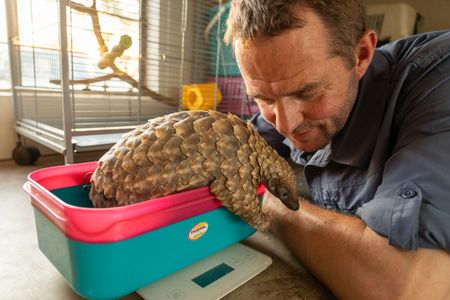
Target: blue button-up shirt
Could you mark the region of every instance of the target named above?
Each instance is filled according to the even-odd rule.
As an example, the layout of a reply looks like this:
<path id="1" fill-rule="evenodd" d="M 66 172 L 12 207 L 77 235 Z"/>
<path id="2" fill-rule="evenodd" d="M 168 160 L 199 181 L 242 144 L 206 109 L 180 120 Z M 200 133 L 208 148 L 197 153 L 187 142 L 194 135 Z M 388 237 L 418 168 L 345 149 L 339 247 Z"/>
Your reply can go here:
<path id="1" fill-rule="evenodd" d="M 291 148 L 291 157 L 295 162 L 304 166 L 304 174 L 308 183 L 312 199 L 318 206 L 358 216 L 372 229 L 389 240 L 390 244 L 406 249 L 414 249 L 418 247 L 450 249 L 450 32 L 435 32 L 414 36 L 391 43 L 377 49 L 372 63 L 360 83 L 358 98 L 346 125 L 327 147 L 312 154 Z"/>

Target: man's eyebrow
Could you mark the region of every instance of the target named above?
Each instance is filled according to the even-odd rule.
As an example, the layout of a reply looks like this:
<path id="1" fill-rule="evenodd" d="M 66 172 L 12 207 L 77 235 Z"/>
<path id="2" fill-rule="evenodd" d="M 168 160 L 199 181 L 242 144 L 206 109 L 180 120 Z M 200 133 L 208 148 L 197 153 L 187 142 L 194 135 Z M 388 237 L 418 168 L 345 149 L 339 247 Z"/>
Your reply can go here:
<path id="1" fill-rule="evenodd" d="M 272 98 L 262 95 L 258 94 L 254 94 L 247 92 L 247 95 L 252 98 L 263 100 L 273 100 Z"/>
<path id="2" fill-rule="evenodd" d="M 306 84 L 297 90 L 286 95 L 287 96 L 292 96 L 303 97 L 309 94 L 310 93 L 315 91 L 323 86 L 323 82 L 314 82 Z M 271 98 L 263 95 L 257 94 L 252 94 L 251 92 L 247 92 L 247 95 L 253 98 L 264 100 L 274 100 Z"/>
<path id="3" fill-rule="evenodd" d="M 309 83 L 303 86 L 297 90 L 293 92 L 288 94 L 287 96 L 296 96 L 301 98 L 302 97 L 306 96 L 312 92 L 314 92 L 323 86 L 323 83 L 321 82 L 311 82 L 313 83 Z"/>

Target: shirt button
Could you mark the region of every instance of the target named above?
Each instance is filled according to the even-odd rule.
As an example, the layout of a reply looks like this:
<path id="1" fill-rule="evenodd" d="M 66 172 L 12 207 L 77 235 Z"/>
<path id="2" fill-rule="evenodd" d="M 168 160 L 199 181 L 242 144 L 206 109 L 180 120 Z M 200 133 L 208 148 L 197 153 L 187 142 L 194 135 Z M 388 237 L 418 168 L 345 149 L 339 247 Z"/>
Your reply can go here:
<path id="1" fill-rule="evenodd" d="M 400 196 L 405 199 L 407 199 L 415 197 L 417 194 L 418 193 L 414 190 L 410 189 L 404 189 L 399 192 L 399 196 Z"/>

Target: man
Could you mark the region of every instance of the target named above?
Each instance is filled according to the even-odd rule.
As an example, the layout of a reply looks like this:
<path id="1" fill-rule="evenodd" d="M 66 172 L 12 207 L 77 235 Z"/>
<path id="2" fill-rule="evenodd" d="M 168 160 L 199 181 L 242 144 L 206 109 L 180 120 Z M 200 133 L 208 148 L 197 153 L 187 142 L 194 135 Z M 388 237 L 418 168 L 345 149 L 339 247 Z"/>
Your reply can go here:
<path id="1" fill-rule="evenodd" d="M 262 116 L 282 134 L 291 148 L 291 159 L 303 166 L 311 194 L 311 202 L 301 198 L 299 211 L 288 210 L 274 195 L 266 194 L 262 209 L 270 216 L 272 229 L 310 271 L 314 273 L 338 297 L 344 299 L 450 299 L 450 177 L 447 173 L 450 166 L 450 32 L 437 32 L 411 37 L 376 49 L 376 33 L 365 28 L 363 6 L 356 0 L 281 0 L 275 1 L 233 0 L 225 41 L 232 43 L 248 94 L 257 102 Z"/>

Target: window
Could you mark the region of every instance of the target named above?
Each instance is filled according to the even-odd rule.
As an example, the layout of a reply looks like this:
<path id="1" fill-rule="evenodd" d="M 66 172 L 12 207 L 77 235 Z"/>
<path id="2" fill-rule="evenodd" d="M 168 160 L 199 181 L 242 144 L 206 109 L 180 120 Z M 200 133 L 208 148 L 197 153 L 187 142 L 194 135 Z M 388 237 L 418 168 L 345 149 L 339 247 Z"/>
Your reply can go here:
<path id="1" fill-rule="evenodd" d="M 59 27 L 59 1 L 53 0 L 17 0 L 17 4 L 20 57 L 21 85 L 25 87 L 50 88 L 60 89 L 61 76 L 60 68 Z M 69 57 L 69 77 L 73 88 L 77 90 L 85 89 L 97 91 L 127 91 L 131 88 L 129 84 L 116 78 L 108 80 L 98 81 L 96 79 L 111 73 L 111 69 L 97 67 L 101 57 L 99 50 L 100 45 L 96 35 L 91 17 L 86 11 L 92 4 L 92 1 L 81 1 L 67 2 L 71 8 L 67 7 L 67 30 Z M 96 11 L 99 21 L 101 33 L 101 38 L 110 51 L 119 41 L 122 35 L 127 35 L 131 37 L 132 45 L 119 57 L 115 61 L 116 66 L 121 70 L 136 79 L 138 75 L 139 37 L 139 1 L 131 2 L 104 1 L 97 1 Z M 84 80 L 89 83 L 79 83 Z"/>
<path id="2" fill-rule="evenodd" d="M 6 20 L 4 1 L 0 1 L 0 89 L 9 89 L 11 86 L 10 74 L 9 57 L 7 33 Z"/>

